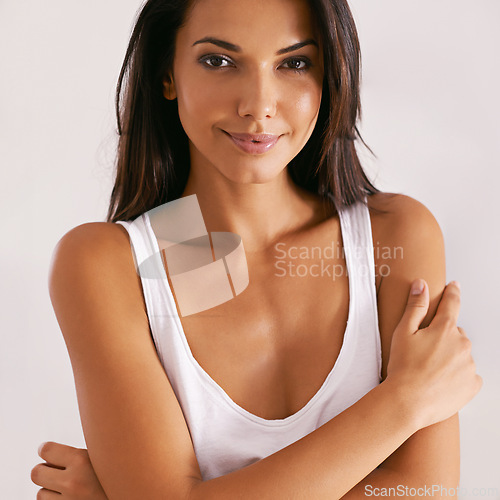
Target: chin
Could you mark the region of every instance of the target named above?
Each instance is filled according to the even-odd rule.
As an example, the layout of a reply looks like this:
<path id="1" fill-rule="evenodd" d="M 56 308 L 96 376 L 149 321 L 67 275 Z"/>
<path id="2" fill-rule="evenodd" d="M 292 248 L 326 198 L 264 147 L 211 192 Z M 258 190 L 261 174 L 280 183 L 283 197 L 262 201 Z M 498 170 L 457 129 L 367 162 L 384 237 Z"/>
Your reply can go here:
<path id="1" fill-rule="evenodd" d="M 279 177 L 287 166 L 276 168 L 276 165 L 266 167 L 266 165 L 246 165 L 239 165 L 233 168 L 220 170 L 221 174 L 231 181 L 237 184 L 264 184 L 272 181 Z"/>

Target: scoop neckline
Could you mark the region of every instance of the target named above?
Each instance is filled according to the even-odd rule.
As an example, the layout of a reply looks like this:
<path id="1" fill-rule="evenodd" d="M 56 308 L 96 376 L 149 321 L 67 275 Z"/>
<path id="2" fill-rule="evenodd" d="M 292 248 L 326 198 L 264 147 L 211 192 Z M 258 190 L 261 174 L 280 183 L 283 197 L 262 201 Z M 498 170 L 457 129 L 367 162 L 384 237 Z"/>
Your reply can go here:
<path id="1" fill-rule="evenodd" d="M 355 294 L 353 289 L 355 281 L 348 253 L 345 251 L 346 247 L 344 238 L 346 223 L 340 210 L 338 212 L 340 223 L 342 246 L 344 252 L 348 279 L 348 292 L 349 298 L 347 323 L 343 334 L 342 345 L 334 365 L 325 378 L 321 386 L 305 405 L 296 412 L 282 419 L 266 419 L 247 410 L 233 400 L 229 395 L 210 375 L 198 362 L 193 354 L 186 337 L 164 266 L 159 265 L 163 279 L 157 280 L 162 282 L 171 308 L 176 313 L 171 316 L 175 323 L 177 332 L 184 347 L 188 360 L 204 383 L 208 384 L 222 400 L 225 404 L 242 416 L 258 424 L 271 427 L 288 425 L 296 421 L 312 409 L 319 400 L 346 357 L 347 346 L 352 336 L 351 332 L 353 323 Z M 160 251 L 157 239 L 149 219 L 149 215 L 147 212 L 142 215 L 154 249 L 154 253 L 159 253 Z M 346 246 L 350 248 L 350 243 Z"/>

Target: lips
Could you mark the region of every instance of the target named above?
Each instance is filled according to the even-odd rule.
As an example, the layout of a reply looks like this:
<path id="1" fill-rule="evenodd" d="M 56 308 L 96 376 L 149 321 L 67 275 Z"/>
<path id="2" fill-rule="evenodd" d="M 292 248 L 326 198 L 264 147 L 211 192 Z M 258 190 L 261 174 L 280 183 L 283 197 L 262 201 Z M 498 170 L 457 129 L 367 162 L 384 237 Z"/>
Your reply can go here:
<path id="1" fill-rule="evenodd" d="M 278 136 L 270 134 L 250 134 L 242 133 L 242 134 L 230 132 L 229 135 L 236 139 L 249 142 L 271 142 L 277 140 Z"/>
<path id="2" fill-rule="evenodd" d="M 280 136 L 272 134 L 253 134 L 229 132 L 223 131 L 233 142 L 238 148 L 249 154 L 262 154 L 273 148 L 279 140 Z"/>

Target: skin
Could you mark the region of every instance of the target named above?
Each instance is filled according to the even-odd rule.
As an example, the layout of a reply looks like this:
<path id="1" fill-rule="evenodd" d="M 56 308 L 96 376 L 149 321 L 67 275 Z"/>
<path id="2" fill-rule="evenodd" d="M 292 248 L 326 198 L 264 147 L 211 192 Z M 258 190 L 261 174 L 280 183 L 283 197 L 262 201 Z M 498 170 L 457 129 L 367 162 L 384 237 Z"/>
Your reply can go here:
<path id="1" fill-rule="evenodd" d="M 444 239 L 432 213 L 409 197 L 379 193 L 369 199 L 370 208 L 382 208 L 386 213 L 371 212 L 374 247 L 402 247 L 404 257 L 375 255 L 378 313 L 383 353 L 383 383 L 343 413 L 300 441 L 244 469 L 202 484 L 185 421 L 150 341 L 141 285 L 133 266 L 127 232 L 117 224 L 93 223 L 75 228 L 62 238 L 54 254 L 49 291 L 73 364 L 81 417 L 90 457 L 109 498 L 163 498 L 167 491 L 176 498 L 231 498 L 246 491 L 251 499 L 267 494 L 364 498 L 364 487 L 436 484 L 456 488 L 459 478 L 458 411 L 480 388 L 464 332 L 456 327 L 460 294 L 454 284 L 445 289 Z M 345 272 L 336 279 L 275 277 L 275 244 L 327 247 L 332 241 L 341 244 L 339 217 L 324 212 L 318 197 L 293 184 L 285 166 L 303 148 L 317 121 L 323 76 L 321 42 L 316 38 L 306 1 L 265 0 L 267 1 L 199 0 L 186 25 L 178 32 L 173 72 L 165 76 L 164 94 L 167 99 L 178 99 L 181 122 L 190 140 L 191 172 L 183 196 L 196 193 L 208 231 L 232 231 L 243 238 L 251 282 L 241 295 L 208 311 L 180 319 L 195 359 L 240 407 L 266 419 L 285 418 L 302 408 L 317 391 L 338 358 L 348 313 L 348 281 Z M 84 452 L 52 443 L 40 452 L 49 464 L 67 467 L 65 472 L 46 465 L 33 469 L 32 479 L 36 484 L 57 490 L 57 477 L 70 470 L 69 457 L 79 457 L 73 473 L 63 476 L 74 479 L 84 471 L 80 495 L 66 485 L 63 498 L 106 498 Z M 224 132 L 273 133 L 281 136 L 276 146 L 263 155 L 250 155 L 239 150 Z M 194 43 L 208 36 L 239 45 L 240 53 L 208 43 Z M 416 278 L 424 278 L 426 285 L 422 296 L 408 298 L 410 285 Z M 317 41 L 285 55 L 276 52 L 309 38 Z M 311 66 L 304 73 L 290 69 L 299 60 L 309 59 Z M 115 413 L 123 398 L 130 402 L 126 411 Z M 340 255 L 331 262 L 345 270 L 345 260 Z M 115 351 L 124 360 L 108 361 Z M 113 388 L 113 397 L 103 381 L 108 381 Z M 414 334 L 420 327 L 428 336 Z M 332 457 L 331 447 L 341 451 Z"/>

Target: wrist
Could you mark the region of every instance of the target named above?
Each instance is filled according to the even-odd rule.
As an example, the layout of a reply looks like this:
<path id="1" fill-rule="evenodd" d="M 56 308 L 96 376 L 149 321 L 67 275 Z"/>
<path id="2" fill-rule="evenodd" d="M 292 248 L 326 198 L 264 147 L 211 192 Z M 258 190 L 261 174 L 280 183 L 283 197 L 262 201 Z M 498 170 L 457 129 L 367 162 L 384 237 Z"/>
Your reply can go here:
<path id="1" fill-rule="evenodd" d="M 422 405 L 420 404 L 415 396 L 415 391 L 389 376 L 384 380 L 380 385 L 388 396 L 394 407 L 400 419 L 408 425 L 409 431 L 413 434 L 427 425 L 424 423 L 425 417 Z"/>

